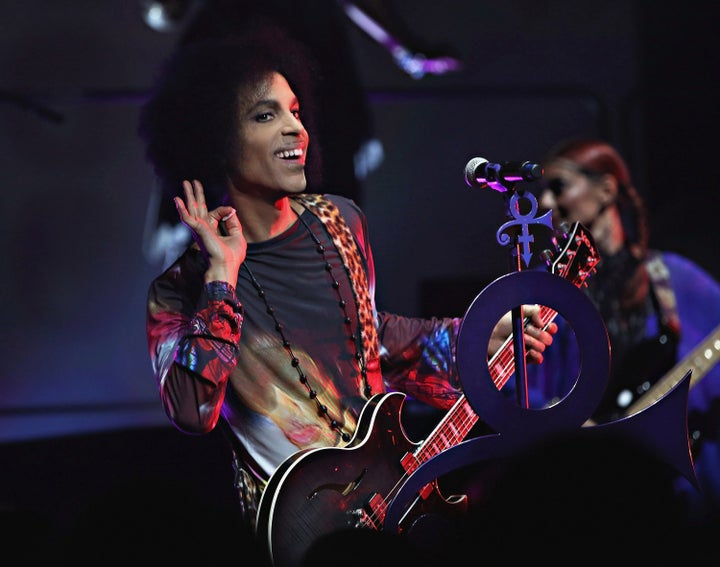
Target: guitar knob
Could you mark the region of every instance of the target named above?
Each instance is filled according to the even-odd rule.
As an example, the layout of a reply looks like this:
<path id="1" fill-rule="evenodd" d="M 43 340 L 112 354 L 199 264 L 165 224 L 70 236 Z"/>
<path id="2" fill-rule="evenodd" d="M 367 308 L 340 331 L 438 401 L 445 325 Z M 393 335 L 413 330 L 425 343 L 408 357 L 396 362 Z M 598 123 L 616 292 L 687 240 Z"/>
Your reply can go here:
<path id="1" fill-rule="evenodd" d="M 544 249 L 540 254 L 541 259 L 543 260 L 548 267 L 551 266 L 553 259 L 553 255 L 552 251 L 548 249 Z"/>
<path id="2" fill-rule="evenodd" d="M 695 458 L 697 458 L 701 449 L 703 438 L 701 431 L 697 429 L 693 429 L 688 431 L 689 444 Z"/>
<path id="3" fill-rule="evenodd" d="M 633 400 L 633 396 L 630 390 L 624 389 L 616 396 L 616 403 L 619 408 L 627 408 Z"/>

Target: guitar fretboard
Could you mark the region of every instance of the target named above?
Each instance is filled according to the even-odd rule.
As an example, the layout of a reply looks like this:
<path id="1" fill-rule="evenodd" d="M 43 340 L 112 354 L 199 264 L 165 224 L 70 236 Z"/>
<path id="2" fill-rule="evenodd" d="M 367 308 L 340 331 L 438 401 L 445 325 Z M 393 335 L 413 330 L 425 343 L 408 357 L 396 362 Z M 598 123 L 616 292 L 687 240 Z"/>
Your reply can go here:
<path id="1" fill-rule="evenodd" d="M 645 394 L 634 403 L 624 412 L 624 416 L 628 416 L 648 407 L 660 399 L 677 385 L 687 373 L 691 369 L 690 389 L 697 384 L 720 360 L 720 325 L 718 325 L 708 336 L 665 375 L 651 386 Z"/>
<path id="2" fill-rule="evenodd" d="M 434 456 L 462 441 L 479 419 L 466 397 L 462 395 L 416 451 L 403 460 L 403 465 L 408 473 L 412 473 L 422 464 Z M 571 282 L 579 288 L 583 286 L 587 277 L 593 273 L 599 260 L 594 243 L 590 235 L 585 232 L 579 222 L 575 223 L 568 235 L 566 246 L 557 259 L 553 262 L 551 271 Z M 501 390 L 515 371 L 515 357 L 512 333 L 488 363 L 489 371 L 495 386 Z M 538 314 L 543 330 L 557 317 L 557 311 L 547 306 L 540 306 Z M 529 322 L 525 318 L 524 326 Z"/>
<path id="3" fill-rule="evenodd" d="M 436 428 L 432 431 L 419 449 L 415 452 L 413 461 L 405 463 L 409 474 L 430 458 L 444 450 L 461 442 L 467 435 L 479 418 L 471 406 L 465 395 L 461 395 Z M 495 386 L 500 390 L 515 372 L 513 338 L 511 334 L 489 363 L 489 370 Z M 544 330 L 553 321 L 557 314 L 555 310 L 546 306 L 540 306 L 539 315 Z"/>

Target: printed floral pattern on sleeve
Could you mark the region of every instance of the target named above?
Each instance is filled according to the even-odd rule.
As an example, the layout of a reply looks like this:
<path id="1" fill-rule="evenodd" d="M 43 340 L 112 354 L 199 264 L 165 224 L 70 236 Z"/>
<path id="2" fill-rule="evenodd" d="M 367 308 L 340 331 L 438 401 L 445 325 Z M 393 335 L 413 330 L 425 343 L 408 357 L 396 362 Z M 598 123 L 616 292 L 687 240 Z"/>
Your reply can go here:
<path id="1" fill-rule="evenodd" d="M 461 319 L 455 318 L 437 318 L 425 319 L 401 317 L 383 312 L 381 316 L 381 358 L 383 365 L 383 374 L 389 387 L 403 392 L 432 406 L 442 409 L 449 409 L 461 394 L 461 390 L 455 362 L 455 347 Z"/>
<path id="2" fill-rule="evenodd" d="M 166 414 L 177 428 L 187 433 L 207 433 L 215 426 L 224 400 L 226 384 L 238 361 L 243 309 L 236 297 L 236 290 L 226 282 L 203 283 L 205 264 L 200 252 L 190 247 L 175 264 L 153 282 L 148 293 L 147 330 L 151 362 Z"/>
<path id="3" fill-rule="evenodd" d="M 242 316 L 242 307 L 235 298 L 235 291 L 229 283 L 216 281 L 206 285 L 208 300 L 207 307 L 198 311 L 190 322 L 191 334 L 184 337 L 181 341 L 175 357 L 175 362 L 217 383 L 232 370 L 236 363 Z"/>

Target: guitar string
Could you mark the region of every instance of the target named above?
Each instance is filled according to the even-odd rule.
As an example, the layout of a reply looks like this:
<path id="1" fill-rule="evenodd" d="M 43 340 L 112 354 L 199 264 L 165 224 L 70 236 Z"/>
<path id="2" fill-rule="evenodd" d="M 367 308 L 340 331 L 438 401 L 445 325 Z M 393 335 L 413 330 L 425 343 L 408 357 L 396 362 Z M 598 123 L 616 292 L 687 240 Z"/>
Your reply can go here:
<path id="1" fill-rule="evenodd" d="M 452 440 L 463 439 L 479 418 L 472 409 L 466 397 L 462 395 L 446 415 L 442 422 L 456 423 L 451 417 L 461 411 L 466 410 L 458 422 L 460 434 L 456 431 L 452 436 Z M 494 384 L 499 390 L 506 384 L 512 374 L 514 367 L 514 349 L 512 343 L 509 339 L 497 354 L 503 371 L 496 370 L 496 375 L 492 377 Z M 368 517 L 376 528 L 384 522 L 388 507 L 387 502 L 391 501 L 390 495 L 396 492 L 416 469 L 428 459 L 414 459 L 415 468 L 405 472 L 388 493 L 388 497 L 382 498 L 377 510 L 372 510 Z M 428 446 L 433 447 L 437 444 L 430 440 L 439 438 L 441 433 L 448 433 L 447 428 L 441 425 L 425 441 L 414 456 L 421 456 L 428 452 Z M 547 306 L 541 306 L 539 317 L 544 330 L 557 316 L 557 311 Z M 559 273 L 562 278 L 567 278 L 572 262 L 568 262 Z M 580 286 L 591 271 L 587 271 L 584 277 L 578 277 L 573 283 Z M 492 375 L 493 369 L 499 368 L 492 359 L 489 363 L 489 369 Z M 438 451 L 430 452 L 433 457 Z"/>
<path id="2" fill-rule="evenodd" d="M 480 417 L 472 410 L 467 399 L 463 394 L 442 421 L 456 423 L 452 416 L 464 410 L 456 424 L 460 426 L 455 432 L 449 431 L 447 427 L 441 427 L 426 440 L 414 455 L 416 457 L 423 457 L 424 453 L 430 452 L 433 457 L 438 451 L 429 451 L 429 448 L 437 446 L 436 442 L 430 440 L 439 439 L 441 433 L 448 434 L 444 437 L 452 439 L 451 447 L 459 439 L 463 439 Z M 417 468 L 428 459 L 424 458 L 416 458 L 413 462 L 414 467 L 404 473 L 389 492 L 387 497 L 381 498 L 377 509 L 371 511 L 368 517 L 375 528 L 384 522 L 388 507 L 387 502 L 393 500 L 389 497 L 394 494 Z M 493 378 L 494 385 L 500 389 L 511 375 L 510 365 L 514 366 L 514 357 L 512 353 L 512 343 L 508 341 L 498 354 L 503 360 L 503 372 L 498 372 Z M 550 308 L 541 309 L 541 317 L 544 327 L 555 317 Z M 491 359 L 490 372 L 497 368 L 497 364 L 493 365 Z M 443 445 L 448 447 L 448 442 Z"/>

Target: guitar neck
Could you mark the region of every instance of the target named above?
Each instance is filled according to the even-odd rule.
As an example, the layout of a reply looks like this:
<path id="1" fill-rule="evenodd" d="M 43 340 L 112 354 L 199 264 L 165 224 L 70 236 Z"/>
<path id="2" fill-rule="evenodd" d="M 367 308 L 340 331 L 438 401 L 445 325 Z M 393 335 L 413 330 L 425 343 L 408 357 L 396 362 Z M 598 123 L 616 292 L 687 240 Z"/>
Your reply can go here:
<path id="1" fill-rule="evenodd" d="M 434 456 L 462 441 L 477 422 L 479 418 L 463 394 L 414 453 L 405 460 L 404 465 L 409 473 Z M 581 224 L 577 222 L 567 230 L 566 243 L 558 258 L 551 264 L 551 272 L 568 280 L 578 287 L 582 287 L 587 277 L 594 272 L 599 259 L 591 235 L 585 231 Z M 502 389 L 515 371 L 515 357 L 512 334 L 509 336 L 488 363 L 490 373 L 496 388 Z M 557 311 L 547 306 L 540 306 L 538 314 L 543 330 L 557 317 Z M 528 319 L 524 318 L 523 326 L 528 325 Z"/>
<path id="2" fill-rule="evenodd" d="M 506 340 L 489 363 L 489 370 L 495 386 L 499 389 L 503 388 L 515 371 L 514 356 L 513 335 L 511 334 Z M 554 320 L 558 312 L 546 306 L 541 306 L 538 314 L 543 330 L 546 330 L 549 324 Z M 527 317 L 524 322 L 525 327 L 528 322 Z"/>
<path id="3" fill-rule="evenodd" d="M 660 399 L 677 385 L 688 372 L 692 369 L 692 374 L 689 387 L 695 386 L 720 360 L 720 325 L 718 325 L 709 335 L 665 375 L 651 386 L 649 390 L 638 399 L 635 403 L 631 404 L 622 415 L 626 417 L 648 407 Z"/>
<path id="4" fill-rule="evenodd" d="M 477 422 L 479 418 L 471 406 L 464 393 L 415 452 L 413 470 L 432 457 L 462 441 Z M 489 370 L 494 383 L 498 389 L 502 389 L 515 371 L 513 338 L 512 333 L 505 341 L 489 362 Z M 553 321 L 557 314 L 555 310 L 545 306 L 540 306 L 539 316 L 544 329 Z"/>

